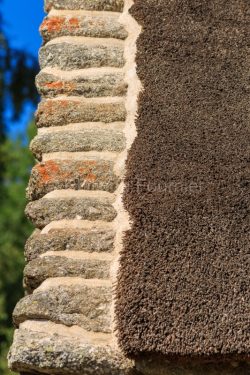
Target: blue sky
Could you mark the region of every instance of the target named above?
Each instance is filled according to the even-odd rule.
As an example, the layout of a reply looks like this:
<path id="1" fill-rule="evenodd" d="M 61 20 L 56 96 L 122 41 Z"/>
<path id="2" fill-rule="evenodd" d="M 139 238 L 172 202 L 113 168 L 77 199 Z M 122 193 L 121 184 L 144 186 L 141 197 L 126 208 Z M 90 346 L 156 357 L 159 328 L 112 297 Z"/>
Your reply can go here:
<path id="1" fill-rule="evenodd" d="M 13 47 L 24 49 L 36 56 L 39 48 L 41 44 L 41 38 L 38 30 L 44 16 L 43 7 L 43 0 L 2 0 L 2 7 L 1 5 L 4 21 L 4 27 Z"/>
<path id="2" fill-rule="evenodd" d="M 2 0 L 1 7 L 1 11 L 3 15 L 4 29 L 12 47 L 21 49 L 27 51 L 36 57 L 38 56 L 38 51 L 41 44 L 41 38 L 39 34 L 39 27 L 44 17 L 43 7 L 44 1 L 42 0 Z M 26 105 L 25 112 L 22 117 L 18 122 L 8 121 L 8 126 L 10 134 L 14 136 L 18 132 L 24 130 L 35 109 Z"/>

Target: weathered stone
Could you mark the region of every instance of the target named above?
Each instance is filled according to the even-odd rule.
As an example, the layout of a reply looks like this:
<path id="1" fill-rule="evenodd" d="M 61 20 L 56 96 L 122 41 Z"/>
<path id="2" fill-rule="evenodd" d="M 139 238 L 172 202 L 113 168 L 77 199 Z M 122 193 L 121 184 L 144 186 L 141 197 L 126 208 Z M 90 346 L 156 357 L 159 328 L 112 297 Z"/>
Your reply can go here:
<path id="1" fill-rule="evenodd" d="M 73 152 L 102 151 L 120 152 L 125 149 L 126 142 L 124 134 L 122 131 L 116 131 L 104 129 L 103 130 L 97 129 L 87 129 L 82 131 L 62 131 L 50 133 L 42 133 L 35 137 L 30 146 L 31 150 L 39 161 L 42 159 L 42 154 L 46 153 L 61 152 Z"/>
<path id="2" fill-rule="evenodd" d="M 74 73 L 73 75 L 63 72 L 62 74 L 54 72 L 47 73 L 46 71 L 41 71 L 36 78 L 36 84 L 41 95 L 48 97 L 52 97 L 64 94 L 70 96 L 83 96 L 87 98 L 94 97 L 121 96 L 126 96 L 127 86 L 124 80 L 124 73 L 119 71 L 103 70 L 93 71 Z"/>
<path id="3" fill-rule="evenodd" d="M 90 13 L 86 13 L 79 15 L 70 15 L 70 13 L 66 16 L 57 15 L 46 17 L 41 26 L 40 31 L 42 35 L 45 42 L 57 37 L 64 36 L 84 36 L 88 37 L 111 38 L 125 39 L 128 34 L 123 25 L 119 21 L 119 14 L 113 13 L 99 13 L 97 14 L 92 12 Z"/>
<path id="4" fill-rule="evenodd" d="M 123 67 L 125 62 L 124 59 L 124 42 L 116 39 L 107 39 L 109 40 L 94 38 L 79 40 L 75 38 L 66 37 L 62 37 L 63 41 L 54 43 L 50 42 L 40 49 L 39 59 L 41 68 L 50 67 L 56 67 L 65 70 L 69 70 L 109 66 L 110 67 Z"/>
<path id="5" fill-rule="evenodd" d="M 124 0 L 45 0 L 45 7 L 46 11 L 48 11 L 53 7 L 57 9 L 64 9 L 77 10 L 81 9 L 86 10 L 96 10 L 113 11 L 122 12 L 124 4 Z"/>
<path id="6" fill-rule="evenodd" d="M 62 256 L 55 256 L 50 255 L 35 259 L 27 264 L 24 270 L 24 281 L 26 289 L 30 293 L 40 285 L 44 281 L 49 278 L 64 277 L 81 277 L 87 279 L 108 279 L 110 275 L 110 267 L 111 263 L 110 259 L 106 260 L 105 259 L 85 258 L 79 258 L 73 259 L 68 257 Z"/>
<path id="7" fill-rule="evenodd" d="M 116 216 L 116 211 L 112 205 L 112 200 L 107 198 L 100 198 L 88 196 L 84 197 L 52 198 L 43 198 L 28 204 L 25 212 L 27 216 L 36 227 L 42 228 L 49 224 L 50 222 L 65 219 L 69 219 L 96 220 L 112 221 Z"/>
<path id="8" fill-rule="evenodd" d="M 77 190 L 102 190 L 112 192 L 116 190 L 120 180 L 114 173 L 114 164 L 112 161 L 90 160 L 81 161 L 71 160 L 50 160 L 46 162 L 37 164 L 32 170 L 31 176 L 27 190 L 27 198 L 30 200 L 36 200 L 42 197 L 46 194 L 54 190 L 72 189 Z"/>
<path id="9" fill-rule="evenodd" d="M 80 337 L 76 335 L 64 333 L 65 329 L 59 325 L 53 330 L 54 325 L 46 322 L 36 322 L 36 328 L 33 332 L 27 321 L 20 329 L 15 332 L 13 344 L 9 354 L 9 364 L 12 370 L 18 372 L 30 372 L 35 371 L 49 374 L 60 375 L 81 375 L 85 374 L 92 375 L 132 375 L 133 363 L 122 356 L 120 352 L 111 346 L 112 345 L 108 340 L 110 335 L 98 334 L 94 337 L 89 337 L 85 334 Z M 43 332 L 37 331 L 42 325 Z"/>
<path id="10" fill-rule="evenodd" d="M 35 259 L 40 255 L 50 251 L 83 251 L 91 253 L 96 252 L 100 253 L 105 252 L 112 252 L 114 249 L 114 244 L 115 232 L 108 227 L 104 228 L 93 227 L 88 229 L 52 229 L 47 233 L 41 234 L 40 230 L 35 230 L 31 237 L 27 240 L 25 247 L 25 255 L 27 262 Z"/>
<path id="11" fill-rule="evenodd" d="M 125 104 L 123 98 L 111 98 L 77 99 L 49 99 L 40 103 L 36 116 L 37 127 L 63 126 L 72 123 L 91 122 L 100 121 L 105 123 L 109 123 L 117 121 L 125 121 L 126 117 L 126 113 Z"/>
<path id="12" fill-rule="evenodd" d="M 96 286 L 94 280 L 92 285 L 59 285 L 41 290 L 37 289 L 34 293 L 23 298 L 17 304 L 13 313 L 13 322 L 17 326 L 26 320 L 48 320 L 68 326 L 77 325 L 89 331 L 100 332 L 110 332 L 111 328 L 111 313 L 112 287 L 106 286 Z"/>

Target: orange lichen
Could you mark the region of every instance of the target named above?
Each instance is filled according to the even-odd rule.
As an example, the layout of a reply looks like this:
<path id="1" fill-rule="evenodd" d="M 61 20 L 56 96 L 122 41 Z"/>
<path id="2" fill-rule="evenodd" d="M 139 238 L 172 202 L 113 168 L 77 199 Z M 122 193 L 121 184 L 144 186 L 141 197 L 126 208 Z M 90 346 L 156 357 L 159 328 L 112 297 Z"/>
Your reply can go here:
<path id="1" fill-rule="evenodd" d="M 78 168 L 79 173 L 87 176 L 83 177 L 85 178 L 85 181 L 90 182 L 95 182 L 97 178 L 96 174 L 93 173 L 93 168 L 95 168 L 97 164 L 97 161 L 93 160 L 86 160 L 84 163 L 84 167 L 82 167 Z"/>
<path id="2" fill-rule="evenodd" d="M 75 17 L 73 17 L 68 20 L 67 20 L 63 17 L 53 16 L 55 17 L 46 18 L 43 22 L 40 29 L 49 33 L 58 32 L 56 33 L 61 33 L 63 30 L 72 31 L 77 28 L 79 28 L 79 19 Z"/>
<path id="3" fill-rule="evenodd" d="M 68 100 L 58 100 L 58 106 L 60 107 L 64 107 L 65 108 L 73 104 L 71 103 L 73 102 L 69 102 Z"/>
<path id="4" fill-rule="evenodd" d="M 65 91 L 70 92 L 76 89 L 76 84 L 71 82 L 68 82 L 64 84 L 64 87 Z"/>
<path id="5" fill-rule="evenodd" d="M 68 22 L 69 27 L 68 28 L 72 31 L 74 29 L 79 28 L 79 19 L 74 17 L 72 18 L 70 18 Z"/>
<path id="6" fill-rule="evenodd" d="M 97 161 L 95 160 L 86 160 L 85 162 L 84 160 L 84 165 L 91 167 L 92 165 L 92 167 L 97 165 Z"/>
<path id="7" fill-rule="evenodd" d="M 44 20 L 41 26 L 41 31 L 55 32 L 61 32 L 63 28 L 65 21 L 65 19 L 61 17 L 51 17 Z"/>
<path id="8" fill-rule="evenodd" d="M 95 167 L 97 163 L 96 161 L 88 160 L 90 161 L 85 161 L 84 164 L 84 166 L 78 168 L 78 171 L 81 173 L 89 173 L 89 171 L 91 171 L 93 167 Z"/>
<path id="9" fill-rule="evenodd" d="M 67 82 L 57 81 L 53 81 L 55 82 L 51 82 L 43 83 L 42 86 L 45 87 L 50 90 L 55 90 L 55 91 L 59 90 L 66 92 L 70 92 L 76 89 L 76 84 L 72 82 Z"/>
<path id="10" fill-rule="evenodd" d="M 76 170 L 72 170 L 72 168 L 70 168 L 71 164 L 66 161 L 61 165 L 53 160 L 50 160 L 43 163 L 41 163 L 35 166 L 34 169 L 38 174 L 38 180 L 37 182 L 39 186 L 44 185 L 51 183 L 55 183 L 59 182 L 68 181 L 75 178 L 76 177 L 87 182 L 92 183 L 96 182 L 97 179 L 101 179 L 101 175 L 100 177 L 98 172 L 96 175 L 96 166 L 98 162 L 94 160 L 87 160 L 81 163 L 81 167 L 76 168 Z"/>
<path id="11" fill-rule="evenodd" d="M 51 160 L 45 163 L 39 164 L 33 168 L 38 172 L 40 179 L 40 184 L 44 184 L 50 182 L 54 176 L 54 175 L 59 173 L 60 169 L 57 163 Z"/>
<path id="12" fill-rule="evenodd" d="M 56 89 L 54 90 L 62 89 L 64 87 L 64 83 L 60 81 L 54 81 L 56 82 L 52 82 L 44 83 L 44 86 L 50 89 Z"/>
<path id="13" fill-rule="evenodd" d="M 51 100 L 46 100 L 48 101 L 41 102 L 39 106 L 38 113 L 39 113 L 51 116 L 55 111 L 56 109 L 56 102 L 54 102 Z"/>
<path id="14" fill-rule="evenodd" d="M 91 173 L 90 173 L 85 177 L 85 181 L 90 182 L 95 182 L 97 178 L 97 176 L 95 174 Z"/>

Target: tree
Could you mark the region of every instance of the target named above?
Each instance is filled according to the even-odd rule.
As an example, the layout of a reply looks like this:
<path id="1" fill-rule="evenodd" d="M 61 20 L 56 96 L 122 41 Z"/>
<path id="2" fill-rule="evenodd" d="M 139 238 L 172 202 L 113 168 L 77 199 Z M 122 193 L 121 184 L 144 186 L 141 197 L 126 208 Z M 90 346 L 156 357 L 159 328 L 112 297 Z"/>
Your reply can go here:
<path id="1" fill-rule="evenodd" d="M 0 218 L 0 260 L 0 273 L 1 277 L 0 284 L 0 374 L 5 375 L 9 374 L 7 369 L 6 356 L 10 344 L 12 339 L 12 315 L 13 309 L 17 301 L 23 296 L 22 281 L 22 276 L 24 264 L 23 250 L 25 242 L 32 230 L 32 226 L 26 219 L 24 215 L 24 211 L 26 203 L 25 198 L 25 190 L 27 185 L 31 167 L 34 163 L 34 160 L 26 145 L 23 145 L 22 138 L 15 140 L 8 139 L 1 145 L 1 152 L 5 157 L 5 161 L 7 166 L 2 176 L 4 183 L 3 187 L 5 198 L 1 203 Z M 29 127 L 29 139 L 33 138 L 35 127 L 33 121 Z"/>
<path id="2" fill-rule="evenodd" d="M 6 106 L 11 107 L 12 113 L 12 117 L 15 121 L 20 117 L 27 102 L 29 102 L 36 105 L 39 99 L 37 91 L 34 84 L 35 77 L 39 69 L 39 67 L 37 59 L 31 55 L 25 52 L 11 47 L 9 42 L 6 37 L 3 28 L 3 18 L 0 12 L 0 145 L 5 141 L 7 132 L 5 110 Z M 0 185 L 2 179 L 1 175 L 6 165 L 2 152 L 0 155 Z"/>
<path id="3" fill-rule="evenodd" d="M 0 15 L 0 234 L 1 232 L 0 241 L 0 375 L 6 375 L 11 373 L 7 368 L 6 356 L 12 339 L 12 312 L 17 301 L 21 298 L 23 293 L 22 286 L 22 275 L 24 263 L 23 254 L 24 242 L 31 232 L 32 228 L 24 216 L 24 209 L 26 204 L 25 197 L 25 189 L 27 185 L 31 167 L 34 163 L 33 159 L 27 147 L 27 138 L 25 143 L 22 135 L 16 140 L 10 139 L 7 132 L 5 107 L 11 107 L 13 119 L 17 120 L 28 102 L 36 105 L 39 98 L 34 84 L 35 76 L 38 71 L 38 64 L 37 59 L 23 51 L 11 48 L 10 44 L 4 33 L 1 12 Z M 29 128 L 29 140 L 34 132 L 34 124 L 32 123 Z"/>

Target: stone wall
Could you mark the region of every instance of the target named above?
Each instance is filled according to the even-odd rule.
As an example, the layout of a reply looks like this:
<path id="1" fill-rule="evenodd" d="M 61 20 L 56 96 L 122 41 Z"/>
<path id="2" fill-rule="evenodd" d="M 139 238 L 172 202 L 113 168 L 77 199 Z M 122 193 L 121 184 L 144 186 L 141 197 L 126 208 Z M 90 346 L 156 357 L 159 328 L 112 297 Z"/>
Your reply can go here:
<path id="1" fill-rule="evenodd" d="M 36 114 L 37 134 L 30 147 L 38 162 L 32 170 L 27 193 L 28 203 L 25 214 L 36 227 L 25 248 L 26 265 L 24 272 L 25 296 L 17 305 L 12 316 L 16 329 L 9 355 L 10 368 L 22 375 L 140 375 L 249 375 L 249 248 L 248 244 L 249 222 L 249 115 L 246 104 L 248 99 L 248 43 L 249 7 L 246 0 L 204 2 L 197 0 L 134 0 L 93 0 L 44 0 L 48 15 L 40 27 L 44 42 L 40 52 L 41 71 L 35 80 L 42 99 Z"/>
<path id="2" fill-rule="evenodd" d="M 136 82 L 133 46 L 137 31 L 136 24 L 128 14 L 131 1 L 115 0 L 100 1 L 92 0 L 47 0 L 45 6 L 48 13 L 40 29 L 44 42 L 40 52 L 41 71 L 37 77 L 36 83 L 42 99 L 36 114 L 38 133 L 31 143 L 31 149 L 38 162 L 33 168 L 27 192 L 28 204 L 26 210 L 27 216 L 36 228 L 26 245 L 25 254 L 27 264 L 24 271 L 24 280 L 26 295 L 17 305 L 13 314 L 14 324 L 16 328 L 14 340 L 9 356 L 9 363 L 12 370 L 20 373 L 71 374 L 101 374 L 105 375 L 134 374 L 132 361 L 125 359 L 119 350 L 116 342 L 113 309 L 117 262 L 123 227 L 128 224 L 121 202 L 122 182 L 126 152 L 131 136 L 133 112 L 127 98 L 136 102 L 136 92 L 128 82 L 128 76 Z"/>

